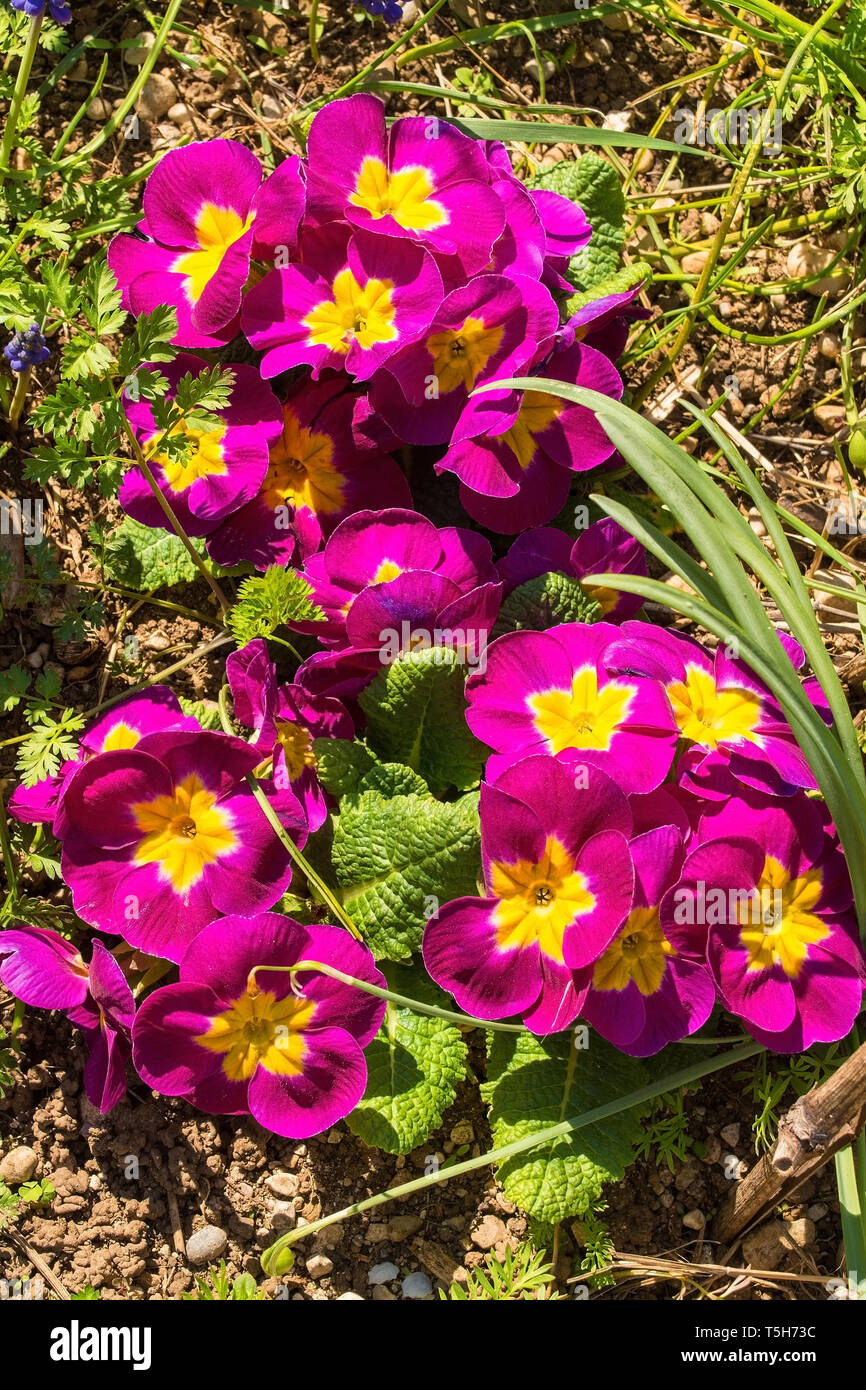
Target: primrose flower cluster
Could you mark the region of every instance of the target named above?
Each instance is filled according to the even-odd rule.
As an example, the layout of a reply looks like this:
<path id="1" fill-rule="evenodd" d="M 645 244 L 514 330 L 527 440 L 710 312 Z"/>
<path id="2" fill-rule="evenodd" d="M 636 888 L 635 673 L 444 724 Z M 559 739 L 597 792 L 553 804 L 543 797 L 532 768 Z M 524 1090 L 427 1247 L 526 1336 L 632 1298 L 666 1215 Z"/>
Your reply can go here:
<path id="1" fill-rule="evenodd" d="M 87 1038 L 86 1094 L 104 1112 L 124 1097 L 129 1059 L 143 1081 L 165 1095 L 181 1095 L 210 1113 L 251 1114 L 270 1130 L 297 1138 L 317 1133 L 354 1108 L 367 1084 L 363 1048 L 377 1032 L 385 1007 L 379 1000 L 314 970 L 291 973 L 299 962 L 321 963 L 380 986 L 385 984 L 370 952 L 340 927 L 304 925 L 271 911 L 291 881 L 291 861 L 246 780 L 268 760 L 274 775 L 261 784 L 275 816 L 299 846 L 324 817 L 324 799 L 306 753 L 311 733 L 352 735 L 351 719 L 336 701 L 312 697 L 296 684 L 279 690 L 260 651 L 245 650 L 230 669 L 239 714 L 256 727 L 255 743 L 200 728 L 165 686 L 131 697 L 91 724 L 82 737 L 80 757 L 34 787 L 18 789 L 8 808 L 19 821 L 46 824 L 60 843 L 62 872 L 78 916 L 95 930 L 80 949 L 54 931 L 32 926 L 11 927 L 0 935 L 0 982 L 32 1006 L 62 1010 Z M 171 972 L 177 979 L 142 994 Z"/>
<path id="2" fill-rule="evenodd" d="M 853 913 L 852 892 L 841 849 L 822 802 L 809 795 L 816 783 L 778 705 L 761 678 L 723 648 L 712 657 L 695 640 L 632 619 L 622 623 L 564 624 L 542 632 L 516 631 L 497 638 L 488 649 L 485 669 L 468 678 L 468 724 L 492 750 L 481 791 L 483 880 L 478 895 L 446 903 L 428 922 L 422 948 L 428 972 L 467 1010 L 484 1020 L 518 1016 L 537 1034 L 564 1029 L 580 1016 L 621 1050 L 643 1057 L 700 1029 L 718 1001 L 769 1049 L 791 1053 L 846 1036 L 860 1011 L 866 971 Z M 803 687 L 824 716 L 827 704 L 814 679 Z M 787 655 L 798 668 L 804 653 L 785 637 Z"/>
<path id="3" fill-rule="evenodd" d="M 565 504 L 575 474 L 608 462 L 614 449 L 589 410 L 540 392 L 499 389 L 475 396 L 475 389 L 498 379 L 535 375 L 586 386 L 619 398 L 623 384 L 612 362 L 622 349 L 637 290 L 606 296 L 561 322 L 569 260 L 592 236 L 586 217 L 572 201 L 548 190 L 531 191 L 516 177 L 503 144 L 473 140 L 438 118 L 402 117 L 386 128 L 382 102 L 364 93 L 323 107 L 310 126 L 306 158 L 288 158 L 266 177 L 255 154 L 230 139 L 193 144 L 167 153 L 147 181 L 138 231 L 115 237 L 108 254 L 127 309 L 136 315 L 169 303 L 178 309 L 176 344 L 186 349 L 167 372 L 170 400 L 182 375 L 204 371 L 202 352 L 225 348 L 241 331 L 260 356 L 259 366 L 236 365 L 230 399 L 210 431 L 187 429 L 186 457 L 162 453 L 150 405 L 126 396 L 129 420 L 159 484 L 190 535 L 204 536 L 209 554 L 223 566 L 248 561 L 258 568 L 309 559 L 342 522 L 360 511 L 412 506 L 410 490 L 395 455 L 409 445 L 431 449 L 436 472 L 456 475 L 467 515 L 495 532 L 514 533 L 551 521 Z M 149 527 L 167 524 L 143 477 L 136 468 L 126 475 L 120 499 L 128 514 Z"/>
<path id="4" fill-rule="evenodd" d="M 320 778 L 316 741 L 364 736 L 371 684 L 384 667 L 439 642 L 465 670 L 466 724 L 487 751 L 481 790 L 478 893 L 441 904 L 423 930 L 423 960 L 431 977 L 479 1020 L 518 1019 L 541 1036 L 585 1020 L 621 1050 L 643 1057 L 698 1031 L 719 1004 L 771 1050 L 792 1053 L 846 1036 L 859 1012 L 866 974 L 844 857 L 809 767 L 770 688 L 735 654 L 639 619 L 640 598 L 592 584 L 593 573 L 647 575 L 646 552 L 619 524 L 605 518 L 570 536 L 556 525 L 576 474 L 607 464 L 614 448 L 588 410 L 539 391 L 475 388 L 512 377 L 546 377 L 620 397 L 616 360 L 636 309 L 633 291 L 590 302 L 562 322 L 570 259 L 592 235 L 582 211 L 560 195 L 523 186 L 501 144 L 471 140 L 445 122 L 407 116 L 386 127 L 381 102 L 363 94 L 325 107 L 312 121 L 306 158 L 289 158 L 267 176 L 249 150 L 227 139 L 171 150 L 148 179 L 138 232 L 114 238 L 108 260 L 133 315 L 171 304 L 178 310 L 177 358 L 159 366 L 172 397 L 242 331 L 259 365 L 236 361 L 229 397 L 207 429 L 179 422 L 186 449 L 162 448 L 152 405 L 130 390 L 124 408 L 152 475 L 188 535 L 202 538 L 217 564 L 299 567 L 323 618 L 290 624 L 314 649 L 285 682 L 260 638 L 227 657 L 226 675 L 243 738 L 206 729 L 160 684 L 115 704 L 85 728 L 76 757 L 10 799 L 10 814 L 53 835 L 76 916 L 90 929 L 78 945 L 46 929 L 18 924 L 0 934 L 0 981 L 29 1006 L 62 1010 L 87 1039 L 86 1094 L 105 1112 L 124 1096 L 130 1063 L 144 1084 L 215 1114 L 249 1114 L 274 1132 L 299 1139 L 320 1132 L 356 1107 L 366 1088 L 365 1048 L 383 1023 L 385 1001 L 326 972 L 386 988 L 371 951 L 340 926 L 302 924 L 278 910 L 293 877 L 286 836 L 300 852 L 336 807 Z M 425 465 L 457 477 L 467 524 L 437 525 L 415 508 L 401 460 L 410 455 L 413 479 Z M 545 585 L 596 602 L 599 621 L 549 623 L 543 601 L 514 622 L 515 601 Z M 134 466 L 121 483 L 122 507 L 145 526 L 166 524 L 148 478 Z M 822 717 L 830 719 L 821 688 L 810 678 L 803 686 Z M 15 352 L 39 355 L 40 342 L 25 335 Z M 795 670 L 804 652 L 779 634 Z"/>

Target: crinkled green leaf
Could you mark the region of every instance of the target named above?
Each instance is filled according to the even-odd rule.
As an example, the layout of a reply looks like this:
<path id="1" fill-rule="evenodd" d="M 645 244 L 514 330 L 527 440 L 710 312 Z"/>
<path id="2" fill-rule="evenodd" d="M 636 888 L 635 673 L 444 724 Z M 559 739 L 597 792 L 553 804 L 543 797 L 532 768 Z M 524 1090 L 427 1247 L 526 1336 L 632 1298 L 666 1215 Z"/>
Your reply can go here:
<path id="1" fill-rule="evenodd" d="M 386 797 L 376 790 L 361 790 L 343 797 L 334 830 L 333 863 L 347 912 L 362 930 L 365 940 L 378 958 L 406 960 L 419 948 L 426 920 L 446 901 L 475 892 L 480 863 L 477 796 L 470 794 L 446 805 L 416 792 Z"/>
<path id="2" fill-rule="evenodd" d="M 219 707 L 215 702 L 197 701 L 186 698 L 182 696 L 177 696 L 184 714 L 196 718 L 204 729 L 213 730 L 220 730 L 222 726 Z"/>
<path id="3" fill-rule="evenodd" d="M 487 1082 L 482 1084 L 482 1094 L 489 1105 L 494 1147 L 498 1148 L 605 1104 L 646 1084 L 647 1074 L 641 1063 L 621 1053 L 590 1030 L 580 1038 L 589 1042 L 585 1048 L 576 1047 L 573 1028 L 541 1039 L 529 1034 L 491 1034 Z M 586 1127 L 556 1141 L 509 1158 L 497 1167 L 507 1197 L 538 1222 L 553 1223 L 587 1211 L 599 1199 L 604 1183 L 621 1179 L 634 1157 L 634 1148 L 641 1136 L 641 1111 L 633 1109 L 609 1117 L 603 1124 Z"/>
<path id="4" fill-rule="evenodd" d="M 356 790 L 361 779 L 376 763 L 377 759 L 363 743 L 355 740 L 320 738 L 313 741 L 313 752 L 317 761 L 317 773 L 319 780 L 326 790 L 339 797 Z"/>
<path id="5" fill-rule="evenodd" d="M 470 670 L 453 649 L 433 646 L 405 654 L 383 669 L 358 698 L 367 720 L 370 746 L 384 759 L 405 764 L 418 772 L 437 791 L 453 786 L 462 791 L 478 784 L 487 751 L 469 730 L 465 718 L 465 679 Z"/>
<path id="6" fill-rule="evenodd" d="M 562 160 L 533 180 L 533 187 L 548 189 L 569 198 L 583 209 L 592 227 L 592 239 L 570 260 L 569 275 L 578 290 L 592 290 L 618 270 L 625 237 L 625 201 L 618 174 L 610 162 L 592 153 L 586 153 L 576 160 Z"/>
<path id="7" fill-rule="evenodd" d="M 609 295 L 627 292 L 643 282 L 651 279 L 652 274 L 651 267 L 645 262 L 636 262 L 621 267 L 593 284 L 590 289 L 577 292 L 566 301 L 566 311 L 570 316 L 587 304 Z"/>
<path id="8" fill-rule="evenodd" d="M 350 1130 L 369 1146 L 393 1153 L 407 1153 L 421 1144 L 440 1123 L 444 1112 L 454 1101 L 457 1086 L 465 1075 L 466 1047 L 459 1030 L 454 1024 L 389 1003 L 380 1033 L 365 1050 L 369 1078 L 363 1099 L 346 1120 Z M 388 971 L 390 988 L 406 996 L 448 1005 L 447 997 L 421 978 L 420 973 L 399 968 Z"/>
<path id="9" fill-rule="evenodd" d="M 601 605 L 587 592 L 576 578 L 559 572 L 552 572 L 537 577 L 519 586 L 503 603 L 494 631 L 493 636 L 520 629 L 543 631 L 556 624 L 576 622 L 588 624 L 602 619 Z"/>
<path id="10" fill-rule="evenodd" d="M 104 564 L 109 577 L 122 585 L 144 592 L 191 582 L 198 576 L 198 570 L 179 538 L 173 533 L 145 526 L 128 517 L 108 537 L 104 554 Z M 192 542 L 198 549 L 200 543 Z"/>

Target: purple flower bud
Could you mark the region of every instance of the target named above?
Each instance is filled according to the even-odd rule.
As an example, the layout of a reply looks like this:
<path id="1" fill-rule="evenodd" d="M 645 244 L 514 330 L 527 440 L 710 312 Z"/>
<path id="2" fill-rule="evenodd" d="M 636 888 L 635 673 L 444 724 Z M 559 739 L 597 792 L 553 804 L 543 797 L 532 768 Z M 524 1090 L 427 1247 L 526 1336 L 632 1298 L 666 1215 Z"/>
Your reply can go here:
<path id="1" fill-rule="evenodd" d="M 401 0 L 361 0 L 362 7 L 373 17 L 382 16 L 388 24 L 397 24 L 403 17 L 403 5 Z"/>
<path id="2" fill-rule="evenodd" d="M 13 8 L 23 13 L 32 19 L 44 16 L 46 9 L 46 0 L 10 0 Z M 50 16 L 55 22 L 65 25 L 71 23 L 72 15 L 69 6 L 62 0 L 47 0 L 47 6 Z"/>
<path id="3" fill-rule="evenodd" d="M 20 373 L 45 361 L 50 357 L 50 350 L 38 325 L 34 323 L 28 330 L 18 331 L 4 348 L 4 354 L 13 372 Z"/>

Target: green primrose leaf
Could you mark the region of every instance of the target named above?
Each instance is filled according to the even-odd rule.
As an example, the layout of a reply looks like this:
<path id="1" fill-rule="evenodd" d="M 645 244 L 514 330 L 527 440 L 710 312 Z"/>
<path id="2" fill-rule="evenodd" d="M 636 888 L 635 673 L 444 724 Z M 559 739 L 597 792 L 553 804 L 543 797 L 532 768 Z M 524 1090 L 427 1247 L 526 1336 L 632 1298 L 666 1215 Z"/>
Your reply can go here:
<path id="1" fill-rule="evenodd" d="M 476 795 L 469 794 L 447 805 L 417 791 L 385 797 L 380 790 L 365 789 L 366 778 L 359 783 L 359 791 L 343 796 L 334 829 L 333 862 L 347 912 L 361 929 L 367 943 L 378 958 L 406 961 L 420 946 L 426 920 L 445 901 L 476 892 L 480 838 Z"/>
<path id="2" fill-rule="evenodd" d="M 557 192 L 582 207 L 592 227 L 592 238 L 571 260 L 569 274 L 578 290 L 592 290 L 619 269 L 622 249 L 625 241 L 625 200 L 618 174 L 610 162 L 591 152 L 574 161 L 562 160 L 533 180 L 533 187 Z"/>
<path id="3" fill-rule="evenodd" d="M 171 587 L 191 582 L 197 578 L 198 570 L 179 538 L 172 533 L 144 526 L 128 517 L 107 538 L 104 555 L 104 567 L 109 577 L 120 584 L 140 592 L 148 592 L 164 587 Z"/>
<path id="4" fill-rule="evenodd" d="M 393 1153 L 407 1153 L 423 1142 L 440 1125 L 444 1111 L 453 1103 L 459 1082 L 465 1077 L 466 1047 L 459 1030 L 454 1024 L 389 1003 L 379 1034 L 365 1050 L 369 1078 L 363 1099 L 347 1119 L 348 1128 L 367 1145 Z M 421 971 L 397 967 L 388 970 L 389 986 L 398 993 L 448 1007 L 448 998 L 433 986 Z"/>
<path id="5" fill-rule="evenodd" d="M 376 756 L 361 742 L 348 740 L 321 738 L 314 741 L 312 746 L 317 762 L 317 773 L 320 781 L 326 790 L 339 797 L 356 790 L 361 779 L 377 762 Z"/>
<path id="6" fill-rule="evenodd" d="M 470 670 L 450 648 L 433 646 L 405 654 L 384 668 L 361 694 L 358 701 L 367 719 L 370 746 L 385 760 L 403 763 L 415 770 L 437 791 L 452 786 L 462 791 L 478 784 L 487 751 L 469 730 L 465 720 L 465 679 Z"/>
<path id="7" fill-rule="evenodd" d="M 560 623 L 592 623 L 600 620 L 603 616 L 601 606 L 580 583 L 576 578 L 557 572 L 552 572 L 537 577 L 519 586 L 503 604 L 493 633 L 494 637 L 510 631 L 523 629 L 541 631 Z"/>
<path id="8" fill-rule="evenodd" d="M 566 311 L 570 316 L 587 304 L 609 295 L 626 292 L 651 279 L 652 274 L 651 267 L 645 262 L 638 261 L 619 268 L 593 284 L 591 289 L 577 292 L 566 300 Z"/>
<path id="9" fill-rule="evenodd" d="M 488 1078 L 480 1089 L 490 1107 L 493 1147 L 501 1147 L 645 1086 L 647 1074 L 641 1063 L 619 1052 L 593 1032 L 576 1033 L 572 1028 L 540 1039 L 530 1034 L 490 1034 Z M 636 1145 L 642 1137 L 641 1116 L 645 1109 L 624 1111 L 603 1122 L 506 1160 L 497 1169 L 507 1197 L 537 1221 L 551 1224 L 587 1211 L 600 1197 L 604 1183 L 621 1179 L 634 1158 Z M 588 1041 L 588 1047 L 575 1046 L 577 1041 Z"/>

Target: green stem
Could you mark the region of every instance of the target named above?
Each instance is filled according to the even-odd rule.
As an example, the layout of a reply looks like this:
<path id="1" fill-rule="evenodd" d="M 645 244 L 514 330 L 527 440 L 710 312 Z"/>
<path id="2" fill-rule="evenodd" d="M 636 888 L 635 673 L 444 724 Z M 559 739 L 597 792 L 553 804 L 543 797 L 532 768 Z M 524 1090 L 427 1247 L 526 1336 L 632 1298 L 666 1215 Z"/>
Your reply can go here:
<path id="1" fill-rule="evenodd" d="M 229 737 L 236 737 L 236 730 L 232 727 L 231 716 L 228 707 L 228 696 L 230 692 L 230 687 L 225 683 L 220 689 L 218 696 L 218 707 L 220 719 L 223 730 Z"/>
<path id="2" fill-rule="evenodd" d="M 858 1281 L 862 1279 L 866 1270 L 866 1229 L 864 1212 L 852 1148 L 848 1147 L 834 1155 L 847 1269 Z"/>
<path id="3" fill-rule="evenodd" d="M 10 407 L 8 416 L 10 427 L 13 432 L 17 431 L 18 423 L 23 410 L 32 373 L 32 367 L 27 366 L 19 375 L 14 395 Z"/>
<path id="4" fill-rule="evenodd" d="M 312 960 L 304 960 L 291 966 L 279 967 L 267 965 L 255 966 L 250 973 L 252 978 L 259 969 L 286 971 L 293 975 L 298 972 L 319 972 L 371 995 L 428 1016 L 445 1020 L 458 1026 L 521 1034 L 526 1031 L 525 1025 L 493 1022 L 427 1004 L 343 972 L 332 966 Z"/>
<path id="5" fill-rule="evenodd" d="M 308 27 L 308 40 L 311 57 L 317 66 L 320 62 L 320 55 L 317 40 L 316 33 L 318 14 L 319 0 L 311 0 L 310 13 Z"/>
<path id="6" fill-rule="evenodd" d="M 421 15 L 406 33 L 397 38 L 384 52 L 332 93 L 322 97 L 301 112 L 297 118 L 297 123 L 301 124 L 322 106 L 354 91 L 389 58 L 399 51 L 414 34 L 427 24 L 448 0 L 436 0 L 429 11 Z"/>
<path id="7" fill-rule="evenodd" d="M 620 1113 L 687 1085 L 713 1072 L 741 1062 L 764 1050 L 760 1043 L 751 1041 L 724 1055 L 704 1060 L 616 1100 L 523 1137 L 508 1145 L 379 1193 L 282 1236 L 262 1254 L 262 1266 L 268 1277 L 284 1272 L 286 1267 L 280 1260 L 281 1255 L 298 1241 L 326 1227 L 396 1199 L 403 1198 L 430 1186 L 505 1160 L 543 1145 L 554 1143 L 592 1125 L 601 1123 Z"/>
<path id="8" fill-rule="evenodd" d="M 0 150 L 0 187 L 8 168 L 28 83 L 38 46 L 38 41 L 44 18 L 44 13 L 32 18 L 14 89 L 9 112 L 5 125 L 2 146 Z"/>
<path id="9" fill-rule="evenodd" d="M 0 847 L 2 847 L 2 857 L 7 880 L 8 890 L 3 907 L 17 899 L 17 876 L 2 791 L 0 791 Z"/>
<path id="10" fill-rule="evenodd" d="M 147 459 L 138 441 L 126 415 L 122 402 L 111 379 L 106 379 L 113 398 L 118 405 L 123 429 L 140 469 L 152 491 L 155 498 L 170 524 L 171 528 L 181 541 L 194 564 L 205 580 L 216 598 L 223 616 L 228 613 L 231 606 L 217 581 L 207 568 L 202 558 L 191 541 L 152 472 Z"/>
<path id="11" fill-rule="evenodd" d="M 57 167 L 61 170 L 69 166 L 86 160 L 102 146 L 121 125 L 136 103 L 145 84 L 160 56 L 182 4 L 182 0 L 172 0 L 161 24 L 155 36 L 155 42 L 130 89 L 123 101 L 106 123 L 102 130 L 86 145 L 72 155 L 66 157 Z"/>
<path id="12" fill-rule="evenodd" d="M 346 912 L 332 891 L 313 867 L 290 837 L 270 804 L 260 782 L 252 775 L 248 775 L 246 781 L 266 817 L 292 860 L 305 876 L 310 884 L 316 888 L 320 895 L 321 901 L 328 905 L 335 916 L 357 940 L 363 940 L 361 932 Z"/>
<path id="13" fill-rule="evenodd" d="M 845 4 L 845 0 L 832 0 L 832 4 L 808 30 L 800 41 L 774 89 L 768 106 L 762 114 L 761 129 L 756 135 L 738 172 L 732 182 L 725 206 L 725 214 L 716 233 L 710 253 L 698 280 L 692 302 L 672 346 L 661 363 L 649 376 L 635 394 L 632 404 L 636 411 L 640 408 L 659 383 L 673 367 L 691 335 L 697 316 L 697 305 L 704 297 L 746 189 L 753 168 L 761 152 L 765 129 L 769 130 L 776 111 L 781 105 L 800 58 L 833 15 Z"/>

